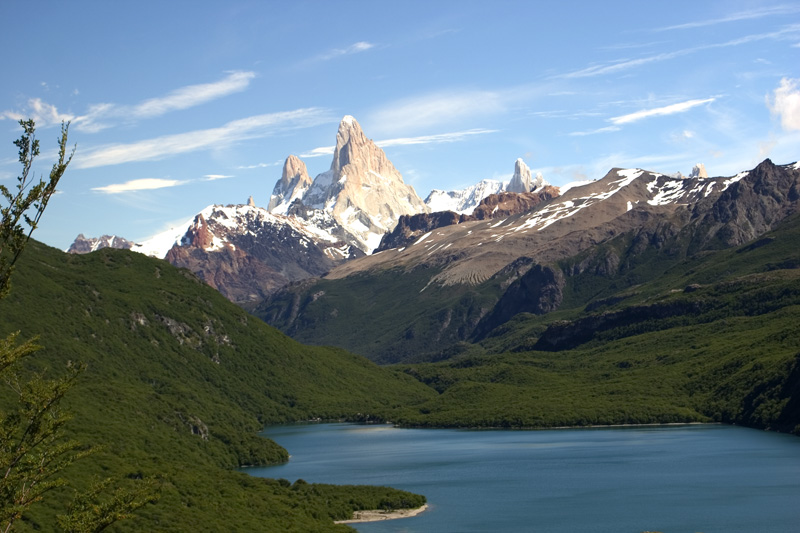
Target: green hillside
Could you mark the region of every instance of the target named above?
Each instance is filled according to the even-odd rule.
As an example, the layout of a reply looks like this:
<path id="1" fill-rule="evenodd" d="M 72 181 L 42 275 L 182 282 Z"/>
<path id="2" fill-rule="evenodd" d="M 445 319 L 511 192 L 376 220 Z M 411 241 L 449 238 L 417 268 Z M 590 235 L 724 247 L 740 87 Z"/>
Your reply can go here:
<path id="1" fill-rule="evenodd" d="M 286 461 L 287 451 L 256 434 L 265 424 L 321 418 L 358 420 L 383 419 L 397 406 L 415 405 L 435 395 L 431 389 L 395 370 L 378 368 L 371 362 L 338 349 L 302 346 L 235 306 L 187 272 L 136 253 L 106 249 L 87 255 L 69 255 L 32 241 L 18 265 L 9 297 L 0 302 L 0 335 L 21 330 L 23 339 L 37 335 L 44 349 L 27 360 L 28 370 L 54 377 L 63 375 L 67 365 L 80 360 L 88 367 L 65 399 L 65 407 L 74 417 L 68 426 L 69 436 L 102 449 L 73 466 L 67 476 L 80 488 L 97 476 L 125 479 L 155 478 L 160 486 L 161 500 L 142 509 L 136 519 L 120 522 L 114 530 L 205 531 L 300 530 L 348 530 L 332 523 L 332 518 L 347 518 L 355 508 L 369 508 L 394 499 L 416 502 L 420 499 L 389 489 L 296 485 L 252 478 L 233 470 L 238 466 Z M 54 509 L 64 505 L 73 489 L 53 493 L 23 525 L 32 529 L 53 529 Z M 0 395 L 7 403 L 11 395 L 6 387 Z"/>

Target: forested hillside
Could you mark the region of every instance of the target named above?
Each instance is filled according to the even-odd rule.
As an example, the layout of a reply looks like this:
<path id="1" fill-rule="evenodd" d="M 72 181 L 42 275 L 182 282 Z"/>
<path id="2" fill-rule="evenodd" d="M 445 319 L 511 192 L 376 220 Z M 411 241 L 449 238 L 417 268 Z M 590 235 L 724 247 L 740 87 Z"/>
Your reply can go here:
<path id="1" fill-rule="evenodd" d="M 334 526 L 332 519 L 348 518 L 356 508 L 377 508 L 381 503 L 405 500 L 419 505 L 420 499 L 390 489 L 348 488 L 302 484 L 293 486 L 233 471 L 238 466 L 286 461 L 288 451 L 256 434 L 267 424 L 323 418 L 358 420 L 381 419 L 397 405 L 413 405 L 434 395 L 432 390 L 409 377 L 338 349 L 302 346 L 235 306 L 188 272 L 134 252 L 106 249 L 83 256 L 69 255 L 32 241 L 17 267 L 10 295 L 0 303 L 0 335 L 19 330 L 22 338 L 37 337 L 44 349 L 27 359 L 28 370 L 53 378 L 63 375 L 68 366 L 83 362 L 87 367 L 65 398 L 64 407 L 74 418 L 66 425 L 68 436 L 99 450 L 70 467 L 65 476 L 78 488 L 85 488 L 91 480 L 110 476 L 130 484 L 150 479 L 159 487 L 160 501 L 139 511 L 136 517 L 113 526 L 120 531 L 160 530 L 165 531 L 345 530 L 346 526 Z M 54 530 L 54 513 L 62 512 L 74 489 L 68 487 L 52 492 L 24 523 L 22 528 Z M 15 394 L 4 385 L 2 401 L 12 402 Z"/>

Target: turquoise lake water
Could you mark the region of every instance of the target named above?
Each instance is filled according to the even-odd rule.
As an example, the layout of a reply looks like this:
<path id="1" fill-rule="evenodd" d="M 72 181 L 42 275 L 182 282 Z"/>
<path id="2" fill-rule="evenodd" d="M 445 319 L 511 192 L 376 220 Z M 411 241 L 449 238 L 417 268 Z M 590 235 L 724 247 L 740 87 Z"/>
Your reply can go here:
<path id="1" fill-rule="evenodd" d="M 529 431 L 426 430 L 394 428 L 388 425 L 313 424 L 268 427 L 263 433 L 285 447 L 292 457 L 286 465 L 247 469 L 251 475 L 321 483 L 386 485 L 426 495 L 431 509 L 415 518 L 353 525 L 363 533 L 394 532 L 645 532 L 800 532 L 800 438 L 744 428 L 718 425 L 667 426 Z"/>

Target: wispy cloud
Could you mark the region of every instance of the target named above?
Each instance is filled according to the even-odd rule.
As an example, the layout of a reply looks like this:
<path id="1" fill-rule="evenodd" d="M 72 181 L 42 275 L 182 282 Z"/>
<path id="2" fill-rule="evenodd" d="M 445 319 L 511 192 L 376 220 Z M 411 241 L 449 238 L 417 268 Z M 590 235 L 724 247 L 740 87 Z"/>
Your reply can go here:
<path id="1" fill-rule="evenodd" d="M 232 175 L 213 174 L 209 174 L 202 177 L 203 182 L 204 181 L 214 181 L 222 179 L 227 179 L 235 177 Z"/>
<path id="2" fill-rule="evenodd" d="M 396 146 L 449 143 L 461 141 L 470 136 L 494 133 L 499 130 L 483 129 L 473 129 L 463 131 L 413 137 L 405 137 L 389 139 L 374 142 L 377 146 L 382 148 Z M 301 158 L 310 158 L 333 155 L 335 149 L 334 145 L 315 148 L 298 156 Z"/>
<path id="3" fill-rule="evenodd" d="M 655 29 L 655 31 L 669 31 L 683 29 L 690 29 L 715 25 L 724 23 L 756 19 L 776 15 L 790 14 L 800 12 L 800 6 L 796 5 L 779 5 L 759 9 L 743 11 L 738 12 L 718 18 L 700 21 L 694 21 Z"/>
<path id="4" fill-rule="evenodd" d="M 603 127 L 598 129 L 586 131 L 581 131 L 569 133 L 570 136 L 585 136 L 618 131 L 622 129 L 617 126 L 609 126 Z"/>
<path id="5" fill-rule="evenodd" d="M 173 187 L 185 184 L 189 181 L 183 180 L 160 179 L 154 178 L 145 178 L 128 181 L 123 183 L 107 185 L 107 186 L 92 188 L 92 190 L 108 194 L 115 194 L 135 192 L 146 190 L 152 190 Z"/>
<path id="6" fill-rule="evenodd" d="M 708 98 L 706 99 L 696 99 L 661 107 L 643 110 L 609 119 L 612 124 L 617 125 L 625 124 L 635 122 L 649 117 L 670 115 L 687 111 L 692 108 L 715 101 L 715 98 Z"/>
<path id="7" fill-rule="evenodd" d="M 385 140 L 376 142 L 376 146 L 383 147 L 425 144 L 433 144 L 457 142 L 461 141 L 470 136 L 487 134 L 496 132 L 499 130 L 485 129 L 470 129 L 470 130 L 440 134 L 412 137 L 404 137 Z"/>
<path id="8" fill-rule="evenodd" d="M 557 78 L 584 78 L 617 73 L 645 65 L 665 61 L 707 50 L 731 47 L 764 40 L 776 40 L 795 39 L 800 37 L 800 24 L 791 24 L 772 32 L 748 35 L 720 43 L 714 43 L 632 59 L 622 59 L 602 64 L 595 65 L 555 76 Z"/>
<path id="9" fill-rule="evenodd" d="M 244 71 L 229 72 L 226 77 L 216 82 L 186 86 L 175 90 L 166 95 L 149 99 L 132 106 L 107 103 L 93 104 L 87 113 L 81 116 L 74 117 L 74 124 L 77 129 L 88 132 L 97 132 L 112 126 L 117 121 L 133 121 L 160 116 L 172 111 L 187 109 L 238 92 L 245 90 L 256 76 L 254 72 Z"/>
<path id="10" fill-rule="evenodd" d="M 292 111 L 258 115 L 229 122 L 220 127 L 171 135 L 125 144 L 118 144 L 100 147 L 76 155 L 74 165 L 78 168 L 91 168 L 132 162 L 157 160 L 181 154 L 225 146 L 242 140 L 265 137 L 284 130 L 308 127 L 330 122 L 331 117 L 328 111 L 320 108 L 306 108 Z"/>
<path id="11" fill-rule="evenodd" d="M 783 129 L 787 131 L 800 131 L 800 79 L 795 79 L 783 78 L 780 83 L 779 87 L 775 89 L 771 98 L 767 95 L 766 102 L 768 107 L 772 113 L 780 118 Z"/>
<path id="12" fill-rule="evenodd" d="M 457 91 L 441 92 L 404 100 L 392 104 L 371 114 L 368 122 L 380 125 L 389 125 L 394 132 L 407 132 L 422 128 L 427 128 L 462 119 L 505 112 L 508 106 L 509 96 L 499 92 L 491 91 L 467 90 L 469 91 Z"/>
<path id="13" fill-rule="evenodd" d="M 363 41 L 359 41 L 344 48 L 336 48 L 328 51 L 313 58 L 312 61 L 325 61 L 337 58 L 342 56 L 355 54 L 369 50 L 375 47 L 375 45 L 371 43 Z"/>
<path id="14" fill-rule="evenodd" d="M 592 77 L 602 75 L 615 73 L 648 64 L 667 60 L 692 53 L 696 50 L 694 48 L 678 51 L 658 54 L 641 58 L 620 60 L 608 64 L 595 65 L 561 75 L 560 77 L 567 78 L 575 78 Z"/>
<path id="15" fill-rule="evenodd" d="M 304 158 L 311 158 L 332 155 L 334 152 L 336 146 L 327 146 L 325 147 L 321 147 L 315 148 L 307 152 L 302 153 L 297 157 Z"/>
<path id="16" fill-rule="evenodd" d="M 259 168 L 265 168 L 282 165 L 284 163 L 281 161 L 270 163 L 260 163 L 249 165 L 241 165 L 234 168 L 239 169 L 243 169 L 247 170 Z"/>

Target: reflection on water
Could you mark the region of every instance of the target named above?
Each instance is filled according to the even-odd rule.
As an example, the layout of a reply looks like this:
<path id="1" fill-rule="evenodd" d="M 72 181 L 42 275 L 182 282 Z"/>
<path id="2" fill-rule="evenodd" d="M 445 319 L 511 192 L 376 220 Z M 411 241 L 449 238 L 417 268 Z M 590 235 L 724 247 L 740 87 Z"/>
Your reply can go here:
<path id="1" fill-rule="evenodd" d="M 714 425 L 573 429 L 533 431 L 412 430 L 383 425 L 316 424 L 267 427 L 265 434 L 287 448 L 293 457 L 286 465 L 246 470 L 252 475 L 322 483 L 387 485 L 427 495 L 431 509 L 417 517 L 397 521 L 354 525 L 360 532 L 443 532 L 524 531 L 639 532 L 649 530 L 668 532 L 777 532 L 800 531 L 800 438 L 735 427 Z"/>

